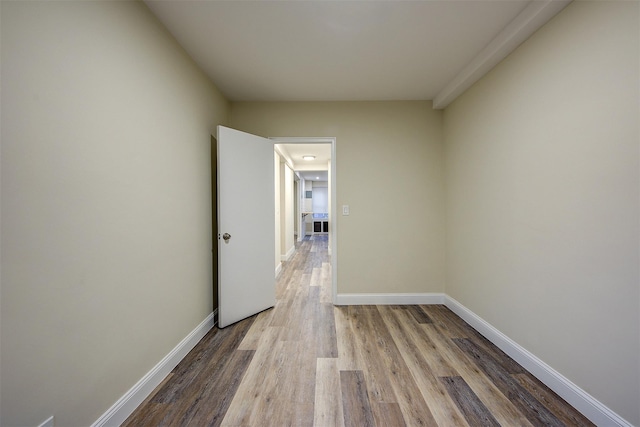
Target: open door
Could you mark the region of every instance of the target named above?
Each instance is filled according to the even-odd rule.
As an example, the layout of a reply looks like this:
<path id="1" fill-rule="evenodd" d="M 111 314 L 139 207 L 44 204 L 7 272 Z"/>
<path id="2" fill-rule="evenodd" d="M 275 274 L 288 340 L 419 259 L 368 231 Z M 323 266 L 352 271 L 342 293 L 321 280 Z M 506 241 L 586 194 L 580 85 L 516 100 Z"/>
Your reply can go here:
<path id="1" fill-rule="evenodd" d="M 274 146 L 271 140 L 224 127 L 218 125 L 217 134 L 218 242 L 218 290 L 219 294 L 218 325 L 222 328 L 260 312 L 275 305 L 275 217 L 274 194 Z"/>

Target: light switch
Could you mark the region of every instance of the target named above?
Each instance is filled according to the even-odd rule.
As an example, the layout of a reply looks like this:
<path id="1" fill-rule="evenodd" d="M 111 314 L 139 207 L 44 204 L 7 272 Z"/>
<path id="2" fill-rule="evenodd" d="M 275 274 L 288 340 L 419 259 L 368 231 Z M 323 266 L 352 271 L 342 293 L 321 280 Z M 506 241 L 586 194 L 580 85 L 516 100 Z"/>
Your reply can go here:
<path id="1" fill-rule="evenodd" d="M 350 210 L 349 205 L 343 205 L 342 208 L 342 212 L 343 216 L 348 216 L 350 214 Z"/>

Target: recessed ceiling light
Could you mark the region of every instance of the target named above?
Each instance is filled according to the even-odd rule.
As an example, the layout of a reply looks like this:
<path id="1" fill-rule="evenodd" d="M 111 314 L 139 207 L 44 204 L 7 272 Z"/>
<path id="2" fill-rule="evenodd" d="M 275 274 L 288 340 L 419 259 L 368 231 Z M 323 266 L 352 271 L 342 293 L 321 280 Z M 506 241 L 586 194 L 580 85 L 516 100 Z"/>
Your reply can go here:
<path id="1" fill-rule="evenodd" d="M 305 155 L 302 157 L 303 159 L 304 160 L 310 161 L 315 159 L 315 156 L 311 155 Z"/>
<path id="2" fill-rule="evenodd" d="M 318 180 L 321 178 L 317 177 L 315 178 Z"/>

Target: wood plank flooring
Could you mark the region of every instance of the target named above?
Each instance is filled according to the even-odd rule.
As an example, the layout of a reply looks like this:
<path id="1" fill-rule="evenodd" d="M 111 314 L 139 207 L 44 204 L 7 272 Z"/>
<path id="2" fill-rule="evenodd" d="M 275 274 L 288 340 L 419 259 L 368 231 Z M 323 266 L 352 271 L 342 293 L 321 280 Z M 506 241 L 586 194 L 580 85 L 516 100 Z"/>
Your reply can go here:
<path id="1" fill-rule="evenodd" d="M 588 420 L 444 306 L 333 306 L 331 302 L 331 275 L 326 236 L 315 236 L 300 243 L 292 260 L 285 265 L 277 281 L 277 303 L 275 307 L 223 329 L 213 328 L 123 425 L 125 426 L 346 426 L 591 426 Z"/>

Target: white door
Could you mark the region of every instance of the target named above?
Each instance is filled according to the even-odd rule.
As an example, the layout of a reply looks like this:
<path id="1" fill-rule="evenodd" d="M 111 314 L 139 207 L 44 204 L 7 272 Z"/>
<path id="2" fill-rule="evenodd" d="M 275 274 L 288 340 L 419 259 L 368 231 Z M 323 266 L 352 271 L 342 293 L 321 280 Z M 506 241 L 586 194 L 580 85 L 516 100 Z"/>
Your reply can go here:
<path id="1" fill-rule="evenodd" d="M 274 146 L 271 140 L 224 127 L 218 126 L 217 132 L 218 152 L 217 161 L 218 211 L 218 290 L 219 294 L 218 325 L 222 328 L 260 312 L 275 305 L 275 216 L 274 193 Z"/>

